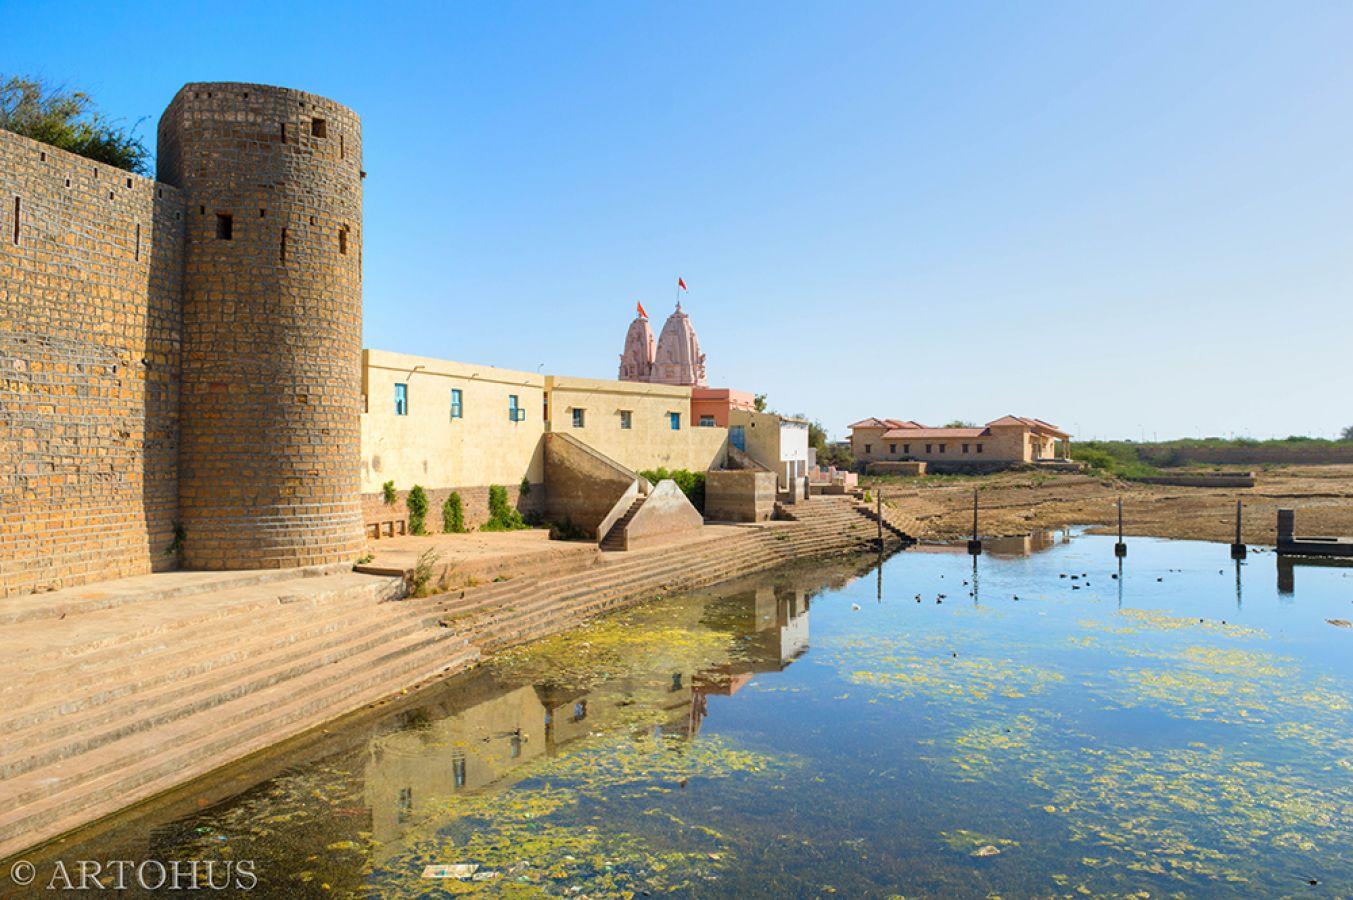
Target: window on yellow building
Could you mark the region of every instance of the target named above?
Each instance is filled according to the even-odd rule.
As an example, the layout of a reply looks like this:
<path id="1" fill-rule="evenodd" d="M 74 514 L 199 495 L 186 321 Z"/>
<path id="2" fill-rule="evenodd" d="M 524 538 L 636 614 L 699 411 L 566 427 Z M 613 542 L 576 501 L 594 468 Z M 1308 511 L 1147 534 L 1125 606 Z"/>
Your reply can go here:
<path id="1" fill-rule="evenodd" d="M 930 455 L 933 451 L 933 445 L 928 443 L 925 446 L 925 453 Z"/>
<path id="2" fill-rule="evenodd" d="M 903 453 L 907 455 L 911 454 L 910 447 L 910 443 L 904 443 L 903 448 Z"/>
<path id="3" fill-rule="evenodd" d="M 678 412 L 669 412 L 669 424 L 671 430 L 680 430 L 681 414 Z"/>
<path id="4" fill-rule="evenodd" d="M 451 391 L 451 396 L 450 419 L 457 419 L 463 417 L 463 399 L 462 390 L 453 388 Z"/>
<path id="5" fill-rule="evenodd" d="M 408 412 L 408 405 L 407 384 L 403 383 L 395 383 L 395 414 L 398 416 L 406 416 Z"/>
<path id="6" fill-rule="evenodd" d="M 619 418 L 620 428 L 623 430 L 628 430 L 632 429 L 632 411 L 628 410 L 619 410 Z"/>
<path id="7" fill-rule="evenodd" d="M 939 445 L 939 452 L 943 454 L 946 450 L 946 444 L 942 443 L 940 444 Z"/>
<path id="8" fill-rule="evenodd" d="M 572 426 L 575 428 L 581 428 L 585 427 L 585 410 L 580 408 L 574 408 L 571 410 L 572 416 Z"/>

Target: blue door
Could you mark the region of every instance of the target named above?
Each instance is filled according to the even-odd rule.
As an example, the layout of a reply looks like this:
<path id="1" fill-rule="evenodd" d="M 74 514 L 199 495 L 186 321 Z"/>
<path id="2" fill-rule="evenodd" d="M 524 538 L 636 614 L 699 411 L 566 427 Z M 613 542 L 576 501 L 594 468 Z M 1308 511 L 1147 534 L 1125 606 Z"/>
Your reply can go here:
<path id="1" fill-rule="evenodd" d="M 744 426 L 738 425 L 734 425 L 729 427 L 729 436 L 731 445 L 735 447 L 740 451 L 745 452 L 745 437 Z"/>

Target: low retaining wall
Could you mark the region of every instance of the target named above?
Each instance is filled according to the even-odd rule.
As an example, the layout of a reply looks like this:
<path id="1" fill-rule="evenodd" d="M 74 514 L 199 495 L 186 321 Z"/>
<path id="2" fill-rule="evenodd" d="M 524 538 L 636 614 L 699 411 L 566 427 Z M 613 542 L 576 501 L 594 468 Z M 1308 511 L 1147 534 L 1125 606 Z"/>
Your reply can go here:
<path id="1" fill-rule="evenodd" d="M 879 461 L 867 463 L 866 475 L 889 475 L 918 476 L 926 474 L 927 463 L 923 461 Z"/>
<path id="2" fill-rule="evenodd" d="M 429 502 L 424 529 L 429 533 L 443 532 L 442 505 L 452 492 L 460 493 L 466 528 L 478 527 L 489 519 L 488 500 L 490 485 L 480 485 L 430 489 L 424 488 Z M 365 494 L 361 496 L 363 520 L 369 540 L 378 526 L 381 530 L 379 536 L 408 533 L 407 490 L 398 490 L 394 503 L 387 504 L 381 493 Z M 519 485 L 504 485 L 510 504 L 525 516 L 543 514 L 545 509 L 545 488 L 543 484 L 530 484 L 528 492 L 523 493 Z"/>
<path id="3" fill-rule="evenodd" d="M 1192 474 L 1168 475 L 1137 477 L 1129 479 L 1134 482 L 1172 486 L 1212 488 L 1249 488 L 1255 485 L 1254 473 L 1250 473 Z"/>
<path id="4" fill-rule="evenodd" d="M 772 517 L 776 495 L 777 475 L 767 470 L 743 469 L 739 470 L 711 470 L 706 473 L 705 492 L 705 517 L 712 521 L 743 522 L 755 522 L 766 521 Z"/>

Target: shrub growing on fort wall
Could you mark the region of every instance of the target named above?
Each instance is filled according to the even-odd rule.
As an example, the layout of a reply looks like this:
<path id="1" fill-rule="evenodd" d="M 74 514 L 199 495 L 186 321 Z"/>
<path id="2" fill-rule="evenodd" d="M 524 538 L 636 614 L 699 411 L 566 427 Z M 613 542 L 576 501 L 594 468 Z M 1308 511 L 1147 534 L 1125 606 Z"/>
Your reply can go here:
<path id="1" fill-rule="evenodd" d="M 0 128 L 42 142 L 96 161 L 141 174 L 147 174 L 150 155 L 144 143 L 134 133 L 107 120 L 94 108 L 92 99 L 85 93 L 51 85 L 34 78 L 0 76 Z"/>
<path id="2" fill-rule="evenodd" d="M 382 486 L 382 490 L 383 502 L 387 505 L 394 505 L 397 499 L 397 493 L 394 480 L 386 481 Z"/>
<path id="3" fill-rule="evenodd" d="M 411 534 L 419 535 L 426 534 L 425 524 L 429 503 L 426 493 L 421 485 L 415 485 L 410 491 L 406 500 L 406 506 L 409 512 L 409 522 Z"/>
<path id="4" fill-rule="evenodd" d="M 466 533 L 462 498 L 458 492 L 452 491 L 442 505 L 443 531 L 447 533 Z"/>
<path id="5" fill-rule="evenodd" d="M 674 481 L 694 507 L 700 512 L 704 512 L 705 492 L 705 474 L 685 469 L 669 470 L 663 467 L 653 470 L 648 470 L 638 473 L 644 478 L 656 485 L 660 481 L 670 479 Z"/>
<path id="6" fill-rule="evenodd" d="M 520 513 L 509 504 L 506 488 L 500 485 L 490 485 L 489 490 L 489 520 L 480 527 L 480 531 L 504 531 L 525 529 L 527 527 Z"/>

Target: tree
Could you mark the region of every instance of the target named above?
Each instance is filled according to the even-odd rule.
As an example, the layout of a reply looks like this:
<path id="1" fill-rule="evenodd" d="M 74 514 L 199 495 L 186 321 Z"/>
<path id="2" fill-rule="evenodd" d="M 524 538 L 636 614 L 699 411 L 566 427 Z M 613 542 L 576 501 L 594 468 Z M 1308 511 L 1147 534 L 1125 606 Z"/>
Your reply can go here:
<path id="1" fill-rule="evenodd" d="M 1346 441 L 1353 441 L 1353 424 L 1342 429 L 1341 436 L 1341 440 Z"/>
<path id="2" fill-rule="evenodd" d="M 955 419 L 942 427 L 949 428 L 973 428 L 977 427 L 975 423 L 968 421 Z"/>
<path id="3" fill-rule="evenodd" d="M 756 412 L 765 412 L 767 408 L 767 395 L 763 393 L 754 395 L 754 407 Z"/>
<path id="4" fill-rule="evenodd" d="M 149 150 L 133 130 L 123 128 L 106 119 L 94 108 L 92 99 L 83 92 L 53 86 L 33 78 L 14 76 L 6 78 L 0 77 L 0 128 L 28 137 L 100 162 L 140 174 L 148 173 Z"/>

